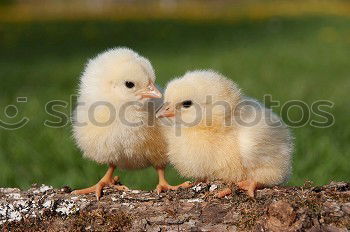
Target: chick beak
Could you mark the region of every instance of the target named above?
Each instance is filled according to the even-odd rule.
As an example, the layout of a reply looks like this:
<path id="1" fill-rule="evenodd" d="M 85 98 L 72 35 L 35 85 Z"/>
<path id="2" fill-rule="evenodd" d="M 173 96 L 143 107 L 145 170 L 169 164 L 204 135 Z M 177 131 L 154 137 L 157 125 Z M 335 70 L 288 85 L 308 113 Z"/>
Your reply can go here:
<path id="1" fill-rule="evenodd" d="M 145 98 L 160 98 L 162 97 L 162 93 L 158 90 L 152 82 L 150 82 L 148 86 L 147 86 L 145 90 L 140 93 L 142 99 Z"/>
<path id="2" fill-rule="evenodd" d="M 166 105 L 163 105 L 158 111 L 156 114 L 156 117 L 159 118 L 170 117 L 174 117 L 175 115 L 175 114 L 174 110 L 170 109 L 172 108 Z"/>

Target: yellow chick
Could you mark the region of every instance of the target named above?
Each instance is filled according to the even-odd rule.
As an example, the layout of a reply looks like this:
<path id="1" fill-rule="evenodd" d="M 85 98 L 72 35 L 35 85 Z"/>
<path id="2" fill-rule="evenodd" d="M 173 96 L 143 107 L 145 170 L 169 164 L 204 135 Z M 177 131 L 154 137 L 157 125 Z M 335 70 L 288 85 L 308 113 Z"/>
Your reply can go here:
<path id="1" fill-rule="evenodd" d="M 162 95 L 155 85 L 155 72 L 149 60 L 139 55 L 135 52 L 127 48 L 115 48 L 102 53 L 89 61 L 81 77 L 79 89 L 78 104 L 74 113 L 73 134 L 78 147 L 82 150 L 84 156 L 101 164 L 108 164 L 109 168 L 104 177 L 95 185 L 89 188 L 73 191 L 73 194 L 84 194 L 94 192 L 99 200 L 104 186 L 113 186 L 119 190 L 126 190 L 126 186 L 116 186 L 119 177 L 113 177 L 113 173 L 116 167 L 123 169 L 139 169 L 152 166 L 157 170 L 159 177 L 158 192 L 169 189 L 176 189 L 176 186 L 170 186 L 165 179 L 164 170 L 168 160 L 166 155 L 167 151 L 165 139 L 161 132 L 159 122 L 155 117 L 155 109 L 162 101 L 151 101 L 157 98 L 161 99 Z"/>
<path id="2" fill-rule="evenodd" d="M 287 181 L 291 173 L 291 162 L 293 146 L 293 140 L 288 128 L 282 122 L 280 118 L 255 100 L 245 97 L 235 83 L 217 72 L 211 71 L 194 71 L 186 73 L 183 77 L 171 81 L 165 90 L 164 105 L 157 113 L 157 117 L 170 120 L 165 122 L 163 128 L 165 132 L 169 148 L 168 154 L 170 162 L 184 177 L 196 179 L 200 181 L 207 180 L 222 180 L 230 186 L 234 184 L 247 191 L 249 196 L 254 197 L 255 189 L 265 187 L 277 185 Z M 231 188 L 226 188 L 215 195 L 220 198 L 232 193 Z"/>

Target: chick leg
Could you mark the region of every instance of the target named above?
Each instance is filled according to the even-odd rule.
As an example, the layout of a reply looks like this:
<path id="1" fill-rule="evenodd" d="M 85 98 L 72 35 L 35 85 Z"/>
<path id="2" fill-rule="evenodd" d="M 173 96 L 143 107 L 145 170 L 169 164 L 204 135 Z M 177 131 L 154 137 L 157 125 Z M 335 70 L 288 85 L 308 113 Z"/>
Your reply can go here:
<path id="1" fill-rule="evenodd" d="M 118 182 L 119 178 L 118 176 L 113 177 L 113 173 L 115 169 L 115 165 L 109 165 L 109 167 L 106 173 L 99 182 L 95 185 L 88 188 L 73 191 L 72 194 L 78 194 L 78 195 L 82 194 L 86 194 L 95 192 L 95 193 L 97 200 L 99 200 L 101 196 L 102 190 L 105 186 L 112 186 L 116 189 L 119 190 L 125 190 L 129 189 L 125 186 L 121 185 L 119 186 L 113 186 L 116 185 L 114 184 Z"/>
<path id="2" fill-rule="evenodd" d="M 157 172 L 159 177 L 159 183 L 156 188 L 157 194 L 158 194 L 164 190 L 176 190 L 180 188 L 187 188 L 193 186 L 188 181 L 176 186 L 173 186 L 169 185 L 165 177 L 165 173 L 164 168 L 157 168 Z"/>
<path id="3" fill-rule="evenodd" d="M 255 181 L 250 180 L 246 180 L 244 181 L 243 181 L 236 183 L 237 186 L 242 189 L 247 191 L 247 193 L 250 197 L 254 198 L 255 194 L 255 190 L 261 187 L 261 185 Z"/>

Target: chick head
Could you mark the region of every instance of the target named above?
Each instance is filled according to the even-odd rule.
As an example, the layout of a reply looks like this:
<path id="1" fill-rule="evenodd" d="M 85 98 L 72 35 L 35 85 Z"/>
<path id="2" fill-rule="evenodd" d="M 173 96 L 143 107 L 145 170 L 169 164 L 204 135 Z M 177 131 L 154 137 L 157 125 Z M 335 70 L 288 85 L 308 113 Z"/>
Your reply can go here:
<path id="1" fill-rule="evenodd" d="M 235 107 L 238 103 L 240 99 L 240 91 L 234 82 L 228 79 L 221 74 L 210 70 L 198 70 L 196 71 L 187 72 L 183 77 L 177 78 L 168 83 L 164 96 L 164 106 L 157 112 L 157 117 L 168 117 L 176 123 L 183 123 L 186 127 L 201 126 L 208 126 L 219 123 L 220 124 L 224 123 L 227 119 L 231 120 L 232 113 Z"/>
<path id="2" fill-rule="evenodd" d="M 161 98 L 162 95 L 155 86 L 155 73 L 150 61 L 128 48 L 114 48 L 100 54 L 96 57 L 90 60 L 87 65 L 81 79 L 81 87 L 80 91 L 91 98 L 91 100 L 106 100 L 113 104 L 135 101 L 141 101 L 148 98 Z"/>

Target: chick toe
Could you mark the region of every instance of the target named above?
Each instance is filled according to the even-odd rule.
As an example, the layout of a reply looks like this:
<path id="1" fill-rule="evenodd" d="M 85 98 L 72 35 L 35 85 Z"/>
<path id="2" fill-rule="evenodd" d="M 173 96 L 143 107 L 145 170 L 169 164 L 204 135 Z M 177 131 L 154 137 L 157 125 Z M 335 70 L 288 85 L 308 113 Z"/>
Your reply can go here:
<path id="1" fill-rule="evenodd" d="M 114 185 L 112 186 L 115 190 L 120 191 L 129 191 L 129 188 L 127 186 L 123 185 Z"/>
<path id="2" fill-rule="evenodd" d="M 244 190 L 247 191 L 248 196 L 252 197 L 253 199 L 255 196 L 255 190 L 259 188 L 260 186 L 256 181 L 248 180 L 244 180 L 246 181 L 242 181 L 235 184 L 239 187 L 239 188 Z"/>
<path id="3" fill-rule="evenodd" d="M 164 191 L 171 190 L 176 190 L 175 187 L 176 186 L 172 186 L 168 184 L 158 184 L 156 188 L 157 195 L 158 194 L 159 194 Z"/>
<path id="4" fill-rule="evenodd" d="M 157 194 L 159 194 L 163 191 L 169 190 L 173 190 L 174 191 L 179 189 L 180 188 L 189 188 L 193 186 L 193 184 L 191 182 L 187 181 L 183 183 L 175 186 L 170 185 L 167 183 L 159 183 L 156 188 Z"/>
<path id="5" fill-rule="evenodd" d="M 220 191 L 215 194 L 215 197 L 220 198 L 222 198 L 226 196 L 231 194 L 232 192 L 231 188 L 228 188 L 228 187 Z"/>

